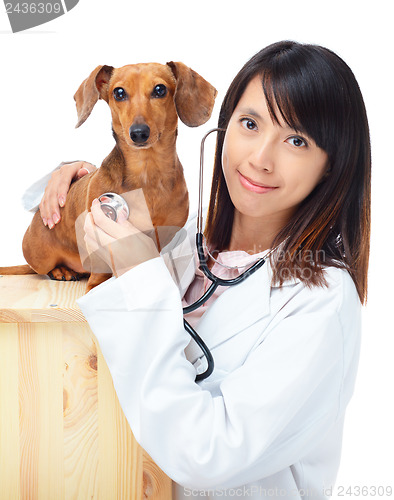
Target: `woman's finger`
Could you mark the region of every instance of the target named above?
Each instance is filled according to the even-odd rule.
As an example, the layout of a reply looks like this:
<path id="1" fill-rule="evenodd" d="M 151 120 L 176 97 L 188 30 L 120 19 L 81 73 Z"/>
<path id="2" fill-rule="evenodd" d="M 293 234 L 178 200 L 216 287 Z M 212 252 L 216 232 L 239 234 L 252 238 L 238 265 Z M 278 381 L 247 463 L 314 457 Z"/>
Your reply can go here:
<path id="1" fill-rule="evenodd" d="M 58 169 L 53 172 L 51 177 L 45 190 L 43 198 L 39 206 L 41 216 L 45 225 L 51 228 L 61 220 L 60 208 L 64 206 L 66 202 L 66 198 L 72 182 L 95 170 L 95 166 L 86 162 L 78 161 L 79 162 L 74 162 L 62 164 Z"/>
<path id="2" fill-rule="evenodd" d="M 53 185 L 53 180 L 51 180 L 45 190 L 43 198 L 40 203 L 39 207 L 41 216 L 44 222 L 47 222 L 48 227 L 51 228 L 60 220 L 60 214 L 58 201 L 57 194 L 57 189 Z"/>
<path id="3" fill-rule="evenodd" d="M 77 162 L 81 164 L 79 169 L 77 173 L 75 178 L 77 180 L 91 173 L 98 169 L 94 165 L 88 162 Z"/>
<path id="4" fill-rule="evenodd" d="M 111 219 L 107 217 L 101 209 L 100 202 L 96 199 L 92 202 L 91 213 L 95 224 L 101 229 L 113 238 L 117 239 L 136 234 L 140 231 L 126 220 L 123 220 L 123 215 L 119 222 L 116 222 Z"/>
<path id="5" fill-rule="evenodd" d="M 128 213 L 126 209 L 124 208 L 123 207 L 118 215 L 117 223 L 120 224 L 121 224 L 125 223 L 128 219 Z"/>
<path id="6" fill-rule="evenodd" d="M 97 257 L 106 263 L 115 275 L 118 276 L 132 267 L 144 261 L 158 256 L 159 255 L 155 244 L 152 239 L 145 234 L 138 230 L 126 220 L 121 223 L 115 222 L 108 218 L 102 211 L 97 199 L 92 204 L 91 212 L 86 215 L 84 222 L 84 242 L 89 256 L 97 261 Z"/>
<path id="7" fill-rule="evenodd" d="M 43 215 L 47 218 L 49 228 L 51 228 L 61 220 L 60 207 L 64 206 L 66 198 L 72 179 L 72 175 L 76 168 L 74 164 L 66 164 L 68 165 L 63 165 L 53 173 L 44 194 L 43 203 L 45 204 L 46 210 Z"/>
<path id="8" fill-rule="evenodd" d="M 67 163 L 62 165 L 59 170 L 58 183 L 56 187 L 57 191 L 58 203 L 61 208 L 65 205 L 67 195 L 69 191 L 71 185 L 73 181 L 77 180 L 94 170 L 94 166 L 88 163 L 83 161 L 76 161 L 78 162 Z M 89 165 L 91 166 L 92 170 L 87 169 Z"/>

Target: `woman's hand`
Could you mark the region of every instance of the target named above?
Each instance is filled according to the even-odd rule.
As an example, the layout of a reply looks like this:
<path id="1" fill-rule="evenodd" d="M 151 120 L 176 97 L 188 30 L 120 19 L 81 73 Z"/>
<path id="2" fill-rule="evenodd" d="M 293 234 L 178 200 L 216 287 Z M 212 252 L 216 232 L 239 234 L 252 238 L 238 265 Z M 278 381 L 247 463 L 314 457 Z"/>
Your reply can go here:
<path id="1" fill-rule="evenodd" d="M 51 230 L 60 220 L 60 212 L 59 208 L 64 206 L 71 183 L 96 170 L 95 166 L 87 162 L 79 161 L 76 162 L 63 164 L 60 168 L 54 171 L 50 180 L 45 190 L 44 195 L 39 205 L 40 212 L 44 225 L 48 226 Z"/>
<path id="2" fill-rule="evenodd" d="M 85 235 L 84 240 L 89 257 L 97 257 L 106 263 L 110 268 L 115 276 L 119 276 L 135 266 L 160 255 L 152 238 L 148 236 L 128 221 L 125 212 L 120 212 L 117 223 L 107 217 L 101 209 L 99 201 L 95 199 L 92 204 L 91 211 L 86 216 L 84 226 Z M 151 233 L 154 238 L 155 233 L 154 229 Z M 91 258 L 91 262 L 94 262 L 95 258 Z M 90 272 L 95 272 L 94 267 Z"/>

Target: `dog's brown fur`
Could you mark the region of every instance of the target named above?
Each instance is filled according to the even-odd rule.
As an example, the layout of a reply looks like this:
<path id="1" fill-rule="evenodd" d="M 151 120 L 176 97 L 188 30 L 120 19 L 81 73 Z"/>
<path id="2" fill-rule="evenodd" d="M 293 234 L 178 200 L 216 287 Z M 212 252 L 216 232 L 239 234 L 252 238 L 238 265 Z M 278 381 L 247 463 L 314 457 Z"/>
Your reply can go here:
<path id="1" fill-rule="evenodd" d="M 206 122 L 210 117 L 217 91 L 198 74 L 182 63 L 171 62 L 164 65 L 154 63 L 130 65 L 116 69 L 109 66 L 98 66 L 81 85 L 74 96 L 78 113 L 77 128 L 86 120 L 99 99 L 106 100 L 111 110 L 113 132 L 116 144 L 99 169 L 71 185 L 65 207 L 61 209 L 61 221 L 51 230 L 43 224 L 39 212 L 35 214 L 23 240 L 23 251 L 25 258 L 32 270 L 39 274 L 48 274 L 54 279 L 73 280 L 78 278 L 79 273 L 86 273 L 79 256 L 74 222 L 83 211 L 89 210 L 93 200 L 105 192 L 115 192 L 120 194 L 142 187 L 154 227 L 164 226 L 182 228 L 188 216 L 188 193 L 181 164 L 176 154 L 177 121 L 178 117 L 188 126 L 198 126 Z M 150 129 L 149 139 L 143 145 L 135 145 L 130 136 L 129 129 L 135 123 L 148 125 Z M 88 283 L 88 290 L 107 279 L 110 275 L 91 273 Z M 166 97 L 152 98 L 152 92 L 157 84 L 164 84 L 167 89 Z M 120 87 L 126 91 L 128 98 L 123 101 L 114 100 L 113 89 Z M 0 268 L 0 274 L 17 274 L 14 268 Z M 26 266 L 20 266 L 20 273 L 27 274 Z"/>

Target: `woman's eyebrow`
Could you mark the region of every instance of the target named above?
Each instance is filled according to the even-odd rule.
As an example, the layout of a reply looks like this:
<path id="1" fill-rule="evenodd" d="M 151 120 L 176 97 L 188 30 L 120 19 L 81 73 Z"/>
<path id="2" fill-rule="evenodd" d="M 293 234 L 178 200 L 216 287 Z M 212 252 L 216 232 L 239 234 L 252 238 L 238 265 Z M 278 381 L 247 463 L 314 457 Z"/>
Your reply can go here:
<path id="1" fill-rule="evenodd" d="M 260 120 L 263 120 L 263 117 L 257 112 L 254 109 L 250 108 L 240 108 L 239 111 L 242 115 L 243 114 L 249 115 Z"/>

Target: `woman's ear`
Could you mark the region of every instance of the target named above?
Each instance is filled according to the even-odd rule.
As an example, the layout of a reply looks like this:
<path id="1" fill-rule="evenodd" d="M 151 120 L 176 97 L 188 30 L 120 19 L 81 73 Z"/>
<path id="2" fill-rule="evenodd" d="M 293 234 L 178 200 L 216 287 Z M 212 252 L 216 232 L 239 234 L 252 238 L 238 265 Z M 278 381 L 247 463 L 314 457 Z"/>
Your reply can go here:
<path id="1" fill-rule="evenodd" d="M 326 167 L 325 173 L 324 171 L 321 181 L 322 182 L 323 182 L 330 176 L 331 172 L 332 169 L 330 164 L 328 163 Z"/>
<path id="2" fill-rule="evenodd" d="M 195 127 L 204 124 L 210 118 L 217 93 L 217 90 L 201 76 L 183 63 L 179 62 L 168 62 L 167 64 L 170 68 L 173 74 L 177 84 L 174 97 L 175 104 L 178 115 L 182 122 L 191 127 Z"/>
<path id="3" fill-rule="evenodd" d="M 323 183 L 329 178 L 331 174 L 332 168 L 328 160 L 327 159 L 327 163 L 324 172 L 323 172 L 319 181 L 318 184 L 319 185 Z"/>

